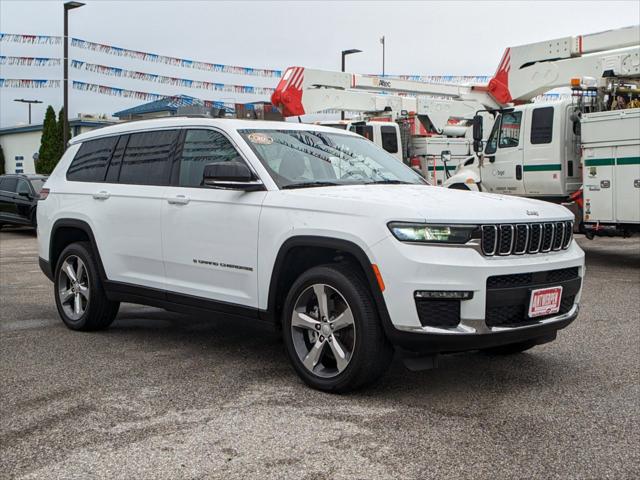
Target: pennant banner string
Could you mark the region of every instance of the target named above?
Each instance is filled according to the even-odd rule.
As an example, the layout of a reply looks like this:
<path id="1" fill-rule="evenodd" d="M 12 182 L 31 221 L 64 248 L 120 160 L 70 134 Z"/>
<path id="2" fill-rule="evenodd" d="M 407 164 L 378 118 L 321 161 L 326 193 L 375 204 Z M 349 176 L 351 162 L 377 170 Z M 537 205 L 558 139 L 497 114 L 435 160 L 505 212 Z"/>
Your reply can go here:
<path id="1" fill-rule="evenodd" d="M 61 66 L 61 58 L 37 57 L 28 57 L 6 56 L 0 56 L 0 65 L 17 66 L 34 66 L 38 67 L 49 66 Z"/>
<path id="2" fill-rule="evenodd" d="M 179 106 L 194 105 L 202 105 L 208 108 L 235 108 L 234 104 L 211 100 L 204 100 L 192 97 L 164 95 L 162 94 L 124 89 L 102 85 L 77 81 L 72 81 L 72 88 L 77 90 L 125 98 L 148 101 L 154 101 L 162 99 L 174 99 Z"/>
<path id="3" fill-rule="evenodd" d="M 273 88 L 242 85 L 227 84 L 166 76 L 144 72 L 135 71 L 104 65 L 94 64 L 76 60 L 71 60 L 71 67 L 76 69 L 88 71 L 105 75 L 141 80 L 182 87 L 234 93 L 262 95 L 270 95 L 274 92 Z"/>
<path id="4" fill-rule="evenodd" d="M 61 80 L 36 79 L 8 79 L 0 78 L 0 87 L 9 88 L 60 88 Z"/>

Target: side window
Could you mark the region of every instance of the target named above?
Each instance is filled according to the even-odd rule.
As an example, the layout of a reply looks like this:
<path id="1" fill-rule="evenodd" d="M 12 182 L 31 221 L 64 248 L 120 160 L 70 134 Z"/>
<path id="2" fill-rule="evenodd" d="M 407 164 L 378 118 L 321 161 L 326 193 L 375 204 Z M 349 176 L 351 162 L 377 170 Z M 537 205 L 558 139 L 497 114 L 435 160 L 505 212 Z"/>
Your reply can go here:
<path id="1" fill-rule="evenodd" d="M 170 159 L 174 151 L 178 133 L 177 129 L 156 131 L 131 134 L 122 161 L 119 178 L 119 183 L 145 185 L 167 185 L 170 171 Z"/>
<path id="2" fill-rule="evenodd" d="M 366 138 L 371 141 L 374 139 L 373 134 L 373 128 L 371 125 L 357 124 L 352 124 L 349 129 L 351 131 Z"/>
<path id="3" fill-rule="evenodd" d="M 239 156 L 238 152 L 226 137 L 221 133 L 213 130 L 195 129 L 187 131 L 181 156 L 179 178 L 179 186 L 188 187 L 197 187 L 202 184 L 203 172 L 206 165 L 213 163 L 226 162 L 236 160 Z"/>
<path id="4" fill-rule="evenodd" d="M 7 192 L 16 193 L 18 177 L 6 177 L 2 179 L 1 189 Z"/>
<path id="5" fill-rule="evenodd" d="M 509 148 L 518 146 L 519 142 L 522 113 L 523 112 L 519 111 L 515 112 L 504 113 L 502 119 L 500 130 L 499 144 L 499 148 Z"/>
<path id="6" fill-rule="evenodd" d="M 20 194 L 31 194 L 31 189 L 27 181 L 26 180 L 20 179 L 18 182 L 17 189 L 17 193 Z"/>
<path id="7" fill-rule="evenodd" d="M 117 183 L 120 171 L 121 163 L 127 143 L 129 137 L 128 135 L 124 135 L 119 138 L 110 162 L 108 168 L 105 179 L 105 183 Z"/>
<path id="8" fill-rule="evenodd" d="M 90 182 L 103 182 L 105 177 L 107 166 L 118 137 L 108 137 L 84 142 L 80 147 L 69 167 L 66 176 L 67 180 L 71 181 Z"/>
<path id="9" fill-rule="evenodd" d="M 552 139 L 554 109 L 554 107 L 544 107 L 540 108 L 534 109 L 532 113 L 532 122 L 530 140 L 532 144 L 546 144 L 551 143 Z"/>
<path id="10" fill-rule="evenodd" d="M 502 115 L 499 115 L 495 120 L 489 137 L 485 149 L 485 154 L 495 154 L 497 149 L 497 140 L 501 122 L 502 118 Z"/>
<path id="11" fill-rule="evenodd" d="M 398 142 L 396 129 L 392 126 L 382 126 L 381 128 L 382 148 L 389 153 L 398 153 Z"/>

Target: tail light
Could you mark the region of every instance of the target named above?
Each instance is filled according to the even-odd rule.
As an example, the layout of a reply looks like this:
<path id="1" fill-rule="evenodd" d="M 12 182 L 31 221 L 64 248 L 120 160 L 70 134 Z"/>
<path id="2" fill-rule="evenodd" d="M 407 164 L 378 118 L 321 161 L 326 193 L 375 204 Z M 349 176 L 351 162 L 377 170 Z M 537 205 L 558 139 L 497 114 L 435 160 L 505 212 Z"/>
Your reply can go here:
<path id="1" fill-rule="evenodd" d="M 412 157 L 410 160 L 410 166 L 414 168 L 420 169 L 421 165 L 421 162 L 420 157 Z"/>
<path id="2" fill-rule="evenodd" d="M 48 196 L 50 192 L 50 189 L 48 188 L 42 188 L 40 192 L 38 200 L 43 201 L 44 199 L 45 201 Z"/>

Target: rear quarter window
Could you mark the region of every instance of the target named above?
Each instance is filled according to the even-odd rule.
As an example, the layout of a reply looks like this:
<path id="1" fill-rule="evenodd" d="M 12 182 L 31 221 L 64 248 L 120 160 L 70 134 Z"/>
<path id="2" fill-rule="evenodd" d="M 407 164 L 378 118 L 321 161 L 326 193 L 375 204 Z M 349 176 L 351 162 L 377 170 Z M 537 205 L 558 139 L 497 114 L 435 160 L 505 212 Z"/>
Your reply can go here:
<path id="1" fill-rule="evenodd" d="M 66 177 L 68 181 L 93 182 L 103 182 L 109 161 L 115 147 L 118 137 L 108 137 L 100 139 L 85 141 L 80 147 L 69 167 Z"/>

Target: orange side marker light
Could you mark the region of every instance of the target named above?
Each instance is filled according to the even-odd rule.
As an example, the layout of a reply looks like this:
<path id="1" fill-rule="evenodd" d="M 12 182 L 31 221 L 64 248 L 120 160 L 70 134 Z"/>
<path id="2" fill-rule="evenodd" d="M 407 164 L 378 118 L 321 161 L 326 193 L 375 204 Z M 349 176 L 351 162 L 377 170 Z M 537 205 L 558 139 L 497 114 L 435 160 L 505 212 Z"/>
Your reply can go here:
<path id="1" fill-rule="evenodd" d="M 372 268 L 376 277 L 379 287 L 382 292 L 385 290 L 385 285 L 382 277 L 378 267 L 376 264 L 372 264 Z"/>

